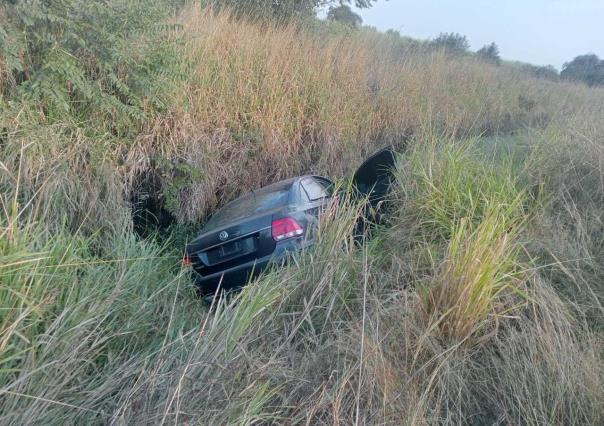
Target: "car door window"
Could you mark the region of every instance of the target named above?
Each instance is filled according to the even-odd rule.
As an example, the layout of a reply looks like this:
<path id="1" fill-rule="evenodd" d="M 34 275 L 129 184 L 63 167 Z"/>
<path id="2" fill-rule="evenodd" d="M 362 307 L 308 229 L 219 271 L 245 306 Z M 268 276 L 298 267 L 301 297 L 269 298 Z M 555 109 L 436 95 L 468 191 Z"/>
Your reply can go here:
<path id="1" fill-rule="evenodd" d="M 320 184 L 311 178 L 307 178 L 302 181 L 302 186 L 311 201 L 314 201 L 328 197 L 329 195 L 325 187 Z"/>

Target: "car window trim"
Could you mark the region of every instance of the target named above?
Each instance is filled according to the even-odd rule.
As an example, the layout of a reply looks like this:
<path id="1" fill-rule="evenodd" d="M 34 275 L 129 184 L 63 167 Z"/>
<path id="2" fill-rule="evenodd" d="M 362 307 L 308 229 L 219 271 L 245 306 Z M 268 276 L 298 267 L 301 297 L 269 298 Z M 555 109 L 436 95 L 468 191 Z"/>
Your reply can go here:
<path id="1" fill-rule="evenodd" d="M 301 190 L 305 196 L 306 197 L 304 201 L 307 202 L 312 202 L 312 200 L 306 189 L 303 184 L 303 180 L 302 179 L 299 183 L 299 186 Z"/>
<path id="2" fill-rule="evenodd" d="M 314 176 L 309 176 L 302 179 L 301 184 L 302 187 L 305 191 L 307 195 L 310 202 L 315 202 L 329 198 L 329 195 L 326 188 L 320 183 L 316 180 Z M 304 187 L 304 182 L 306 181 L 309 180 L 313 182 L 321 188 L 321 193 L 325 194 L 324 195 L 320 197 L 316 198 L 312 198 L 306 189 L 305 185 Z"/>

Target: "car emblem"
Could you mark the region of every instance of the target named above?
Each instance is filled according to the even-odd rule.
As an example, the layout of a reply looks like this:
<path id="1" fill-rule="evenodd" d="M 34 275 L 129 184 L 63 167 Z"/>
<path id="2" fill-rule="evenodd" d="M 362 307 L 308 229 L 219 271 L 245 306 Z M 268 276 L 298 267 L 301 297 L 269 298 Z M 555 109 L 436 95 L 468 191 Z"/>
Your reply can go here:
<path id="1" fill-rule="evenodd" d="M 221 231 L 219 235 L 219 239 L 222 241 L 224 241 L 228 239 L 229 235 L 226 231 Z"/>

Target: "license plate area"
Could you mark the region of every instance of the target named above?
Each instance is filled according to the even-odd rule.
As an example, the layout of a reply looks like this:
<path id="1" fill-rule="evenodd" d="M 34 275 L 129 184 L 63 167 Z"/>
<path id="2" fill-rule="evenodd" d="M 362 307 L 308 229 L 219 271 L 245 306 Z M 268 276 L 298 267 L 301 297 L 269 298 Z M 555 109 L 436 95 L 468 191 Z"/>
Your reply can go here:
<path id="1" fill-rule="evenodd" d="M 222 257 L 227 257 L 238 253 L 242 251 L 243 249 L 242 243 L 238 241 L 233 241 L 235 242 L 228 243 L 223 245 L 219 247 L 220 255 Z"/>
<path id="2" fill-rule="evenodd" d="M 202 253 L 200 255 L 202 262 L 208 266 L 211 266 L 253 253 L 257 250 L 258 242 L 256 236 L 251 236 L 243 239 L 226 243 Z"/>

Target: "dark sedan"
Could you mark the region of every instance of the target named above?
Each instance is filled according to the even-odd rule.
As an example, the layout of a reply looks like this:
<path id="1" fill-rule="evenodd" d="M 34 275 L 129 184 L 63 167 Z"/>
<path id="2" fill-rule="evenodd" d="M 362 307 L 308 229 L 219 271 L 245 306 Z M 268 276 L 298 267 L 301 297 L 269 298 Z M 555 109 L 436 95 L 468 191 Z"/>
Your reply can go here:
<path id="1" fill-rule="evenodd" d="M 244 284 L 253 276 L 265 269 L 269 264 L 283 262 L 288 254 L 313 244 L 315 238 L 313 232 L 324 208 L 333 194 L 333 183 L 326 177 L 307 175 L 278 182 L 248 193 L 224 206 L 212 216 L 196 239 L 185 247 L 184 263 L 192 266 L 195 272 L 198 289 L 203 294 L 214 293 L 219 287 L 226 290 Z M 394 153 L 385 148 L 367 159 L 354 175 L 353 182 L 360 194 L 369 195 L 370 203 L 376 204 L 384 197 L 389 188 L 394 160 Z"/>

